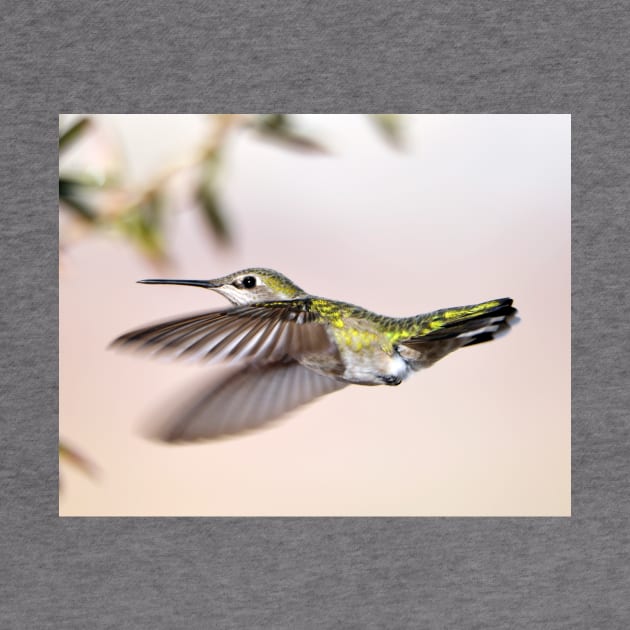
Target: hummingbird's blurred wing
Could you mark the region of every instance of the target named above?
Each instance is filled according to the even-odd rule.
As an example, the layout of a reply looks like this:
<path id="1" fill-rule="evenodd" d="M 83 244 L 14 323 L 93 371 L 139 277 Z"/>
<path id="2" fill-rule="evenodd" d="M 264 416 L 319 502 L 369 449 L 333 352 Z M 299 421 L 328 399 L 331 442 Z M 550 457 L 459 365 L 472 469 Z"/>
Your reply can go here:
<path id="1" fill-rule="evenodd" d="M 313 371 L 290 359 L 278 362 L 261 364 L 252 363 L 239 370 L 235 371 L 200 395 L 159 428 L 153 427 L 149 433 L 161 440 L 171 442 L 215 438 L 254 429 L 316 398 L 343 388 L 348 384 Z"/>
<path id="2" fill-rule="evenodd" d="M 211 312 L 160 323 L 130 332 L 116 339 L 112 345 L 125 346 L 152 351 L 156 354 L 215 362 L 222 361 L 233 362 L 245 360 L 275 361 L 287 356 L 295 358 L 313 352 L 334 352 L 334 348 L 324 326 L 316 321 L 317 316 L 307 310 L 303 299 L 283 302 L 264 303 Z"/>

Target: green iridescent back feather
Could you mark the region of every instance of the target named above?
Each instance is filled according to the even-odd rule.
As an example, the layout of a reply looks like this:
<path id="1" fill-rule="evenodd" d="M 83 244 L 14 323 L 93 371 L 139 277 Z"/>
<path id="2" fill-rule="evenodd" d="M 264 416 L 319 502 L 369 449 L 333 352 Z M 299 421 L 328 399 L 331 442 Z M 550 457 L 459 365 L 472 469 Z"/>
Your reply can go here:
<path id="1" fill-rule="evenodd" d="M 406 340 L 423 338 L 437 340 L 455 336 L 461 332 L 466 324 L 475 322 L 489 316 L 503 316 L 507 318 L 516 312 L 511 305 L 513 301 L 509 298 L 502 298 L 471 305 L 447 308 L 416 316 L 399 318 L 380 315 L 352 304 L 314 297 L 292 300 L 284 305 L 291 304 L 291 308 L 310 313 L 314 321 L 330 326 L 338 340 L 359 347 L 378 343 L 386 349 Z M 270 306 L 283 304 L 280 302 L 268 302 Z"/>

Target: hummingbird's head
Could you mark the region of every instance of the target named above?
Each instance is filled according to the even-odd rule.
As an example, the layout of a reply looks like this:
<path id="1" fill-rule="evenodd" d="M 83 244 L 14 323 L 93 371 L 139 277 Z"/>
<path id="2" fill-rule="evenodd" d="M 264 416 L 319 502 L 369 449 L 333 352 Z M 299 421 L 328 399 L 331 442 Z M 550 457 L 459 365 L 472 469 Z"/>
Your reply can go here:
<path id="1" fill-rule="evenodd" d="M 267 301 L 288 300 L 295 299 L 306 295 L 304 291 L 283 275 L 271 269 L 259 268 L 250 268 L 211 280 L 183 280 L 151 279 L 138 281 L 149 284 L 172 284 L 196 286 L 213 290 L 222 295 L 233 304 L 238 305 L 254 304 Z"/>

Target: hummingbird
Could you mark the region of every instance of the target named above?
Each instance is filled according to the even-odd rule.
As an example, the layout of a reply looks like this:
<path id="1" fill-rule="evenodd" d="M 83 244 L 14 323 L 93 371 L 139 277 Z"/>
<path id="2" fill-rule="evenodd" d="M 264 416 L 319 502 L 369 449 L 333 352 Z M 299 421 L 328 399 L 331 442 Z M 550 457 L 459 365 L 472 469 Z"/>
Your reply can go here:
<path id="1" fill-rule="evenodd" d="M 491 340 L 508 329 L 516 313 L 511 298 L 501 298 L 466 306 L 448 308 L 409 317 L 388 317 L 348 303 L 323 298 L 307 293 L 278 271 L 264 268 L 250 268 L 210 280 L 148 279 L 137 281 L 144 284 L 165 284 L 191 286 L 212 290 L 228 299 L 232 307 L 166 321 L 128 332 L 113 341 L 111 345 L 144 350 L 160 356 L 192 359 L 207 363 L 221 362 L 237 366 L 228 375 L 195 398 L 155 433 L 157 438 L 170 442 L 209 439 L 255 429 L 308 402 L 352 384 L 370 386 L 382 385 L 397 386 L 414 372 L 428 367 L 455 350 Z"/>

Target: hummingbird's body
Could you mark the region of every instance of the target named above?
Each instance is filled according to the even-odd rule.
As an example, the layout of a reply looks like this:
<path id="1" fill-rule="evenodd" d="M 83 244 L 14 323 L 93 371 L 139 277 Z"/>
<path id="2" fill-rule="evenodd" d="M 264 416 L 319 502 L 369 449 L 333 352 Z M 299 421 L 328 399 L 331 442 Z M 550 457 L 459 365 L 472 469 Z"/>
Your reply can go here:
<path id="1" fill-rule="evenodd" d="M 150 349 L 162 354 L 242 364 L 241 368 L 195 400 L 175 422 L 170 422 L 160 436 L 168 440 L 214 437 L 256 427 L 308 401 L 351 384 L 368 385 L 398 385 L 413 372 L 429 366 L 457 348 L 487 341 L 509 327 L 509 321 L 516 312 L 509 297 L 468 306 L 445 309 L 413 317 L 397 318 L 382 316 L 357 306 L 309 295 L 281 274 L 268 269 L 252 268 L 210 281 L 166 280 L 146 280 L 140 282 L 155 284 L 183 284 L 212 289 L 227 297 L 235 306 L 231 309 L 216 311 L 150 326 L 119 337 L 114 343 Z"/>
<path id="2" fill-rule="evenodd" d="M 322 374 L 357 384 L 383 384 L 382 378 L 389 372 L 388 365 L 392 358 L 387 351 L 387 338 L 374 323 L 358 313 L 359 309 L 343 303 L 312 297 L 301 300 L 303 308 L 313 316 L 315 321 L 323 326 L 329 341 L 328 346 L 302 355 L 298 360 L 300 364 Z"/>
<path id="3" fill-rule="evenodd" d="M 382 316 L 353 305 L 319 298 L 309 299 L 308 308 L 317 314 L 319 320 L 325 325 L 332 344 L 336 351 L 323 356 L 305 357 L 300 362 L 305 366 L 354 384 L 371 385 L 397 385 L 411 373 L 412 369 L 405 359 L 400 355 L 396 344 L 397 340 L 412 330 L 410 321 Z"/>

